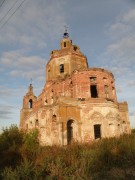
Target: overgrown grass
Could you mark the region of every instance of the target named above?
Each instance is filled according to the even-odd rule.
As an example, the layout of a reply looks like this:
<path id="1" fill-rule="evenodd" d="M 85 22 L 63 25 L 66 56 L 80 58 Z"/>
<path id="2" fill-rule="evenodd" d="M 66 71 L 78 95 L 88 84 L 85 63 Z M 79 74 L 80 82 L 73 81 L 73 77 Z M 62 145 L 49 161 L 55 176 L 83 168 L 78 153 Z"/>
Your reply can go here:
<path id="1" fill-rule="evenodd" d="M 12 126 L 12 127 L 3 132 L 0 136 L 0 178 L 6 180 L 39 180 L 50 179 L 59 180 L 77 180 L 86 180 L 95 179 L 100 180 L 104 179 L 108 180 L 119 179 L 128 179 L 130 180 L 135 179 L 135 132 L 130 135 L 124 135 L 118 138 L 103 139 L 99 141 L 88 144 L 73 144 L 69 146 L 61 147 L 56 146 L 48 147 L 50 146 L 41 147 L 38 142 L 38 132 L 35 130 L 26 135 L 19 131 L 16 126 Z M 15 129 L 16 131 L 16 137 L 13 136 Z"/>

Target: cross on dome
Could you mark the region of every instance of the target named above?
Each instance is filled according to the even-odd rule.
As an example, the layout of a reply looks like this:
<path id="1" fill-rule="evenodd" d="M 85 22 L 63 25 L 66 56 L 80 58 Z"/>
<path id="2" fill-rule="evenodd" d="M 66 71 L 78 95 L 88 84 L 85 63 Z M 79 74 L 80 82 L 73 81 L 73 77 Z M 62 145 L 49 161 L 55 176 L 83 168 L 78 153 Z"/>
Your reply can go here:
<path id="1" fill-rule="evenodd" d="M 63 38 L 69 38 L 69 33 L 67 32 L 67 28 L 69 27 L 65 26 L 63 27 L 65 27 L 65 31 L 63 35 Z"/>

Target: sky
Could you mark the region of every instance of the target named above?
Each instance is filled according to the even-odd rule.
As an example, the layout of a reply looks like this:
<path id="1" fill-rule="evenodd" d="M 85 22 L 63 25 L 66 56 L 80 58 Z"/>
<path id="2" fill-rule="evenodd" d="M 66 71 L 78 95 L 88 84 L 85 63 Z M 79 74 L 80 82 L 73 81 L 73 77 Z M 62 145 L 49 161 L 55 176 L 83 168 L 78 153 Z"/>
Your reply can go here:
<path id="1" fill-rule="evenodd" d="M 23 96 L 25 95 L 32 80 L 35 95 L 39 95 L 42 90 L 45 83 L 45 67 L 50 57 L 50 52 L 55 49 L 59 49 L 60 41 L 65 30 L 64 26 L 67 26 L 70 37 L 74 44 L 78 45 L 83 53 L 87 56 L 88 62 L 90 67 L 100 67 L 110 70 L 114 75 L 117 94 L 117 98 L 119 102 L 128 101 L 129 115 L 132 128 L 135 128 L 135 0 L 37 0 L 0 0 L 0 129 L 11 126 L 11 124 L 17 124 L 19 127 L 20 115 L 20 110 L 22 107 Z"/>

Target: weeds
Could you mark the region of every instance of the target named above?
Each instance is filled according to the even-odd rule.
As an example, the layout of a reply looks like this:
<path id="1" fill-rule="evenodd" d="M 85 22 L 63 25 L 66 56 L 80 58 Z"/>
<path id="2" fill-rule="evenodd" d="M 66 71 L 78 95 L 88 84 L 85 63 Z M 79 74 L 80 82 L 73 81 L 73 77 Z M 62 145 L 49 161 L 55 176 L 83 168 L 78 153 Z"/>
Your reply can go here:
<path id="1" fill-rule="evenodd" d="M 38 142 L 38 132 L 34 130 L 28 134 L 24 134 L 12 126 L 12 128 L 6 129 L 0 136 L 0 179 L 9 180 L 20 180 L 27 179 L 25 180 L 47 179 L 66 180 L 71 179 L 75 180 L 82 179 L 86 180 L 95 179 L 112 179 L 135 179 L 135 167 L 134 169 L 135 161 L 135 132 L 130 135 L 124 135 L 118 138 L 103 139 L 97 142 L 94 142 L 90 144 L 73 144 L 69 146 L 63 147 L 56 146 L 48 147 L 50 146 L 41 147 Z M 16 138 L 14 135 L 14 132 L 17 132 Z"/>

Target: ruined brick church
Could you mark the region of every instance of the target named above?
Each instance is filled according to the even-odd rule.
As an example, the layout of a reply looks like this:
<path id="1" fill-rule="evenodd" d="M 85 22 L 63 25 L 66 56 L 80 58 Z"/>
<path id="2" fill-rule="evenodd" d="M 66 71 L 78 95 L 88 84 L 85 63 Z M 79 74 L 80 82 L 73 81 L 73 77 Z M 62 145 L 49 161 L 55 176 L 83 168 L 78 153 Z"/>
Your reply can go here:
<path id="1" fill-rule="evenodd" d="M 96 139 L 108 137 L 118 136 L 124 133 L 129 133 L 131 132 L 128 113 L 128 106 L 126 102 L 119 103 L 117 100 L 113 74 L 109 71 L 101 68 L 93 68 L 88 66 L 88 62 L 86 56 L 82 53 L 77 45 L 73 45 L 68 33 L 66 30 L 60 43 L 60 50 L 53 50 L 50 54 L 50 58 L 46 66 L 46 82 L 40 95 L 37 98 L 34 93 L 32 84 L 31 83 L 26 94 L 23 99 L 23 104 L 20 115 L 20 128 L 27 131 L 36 127 L 39 131 L 39 137 L 41 145 L 66 145 L 72 142 L 90 142 Z"/>

